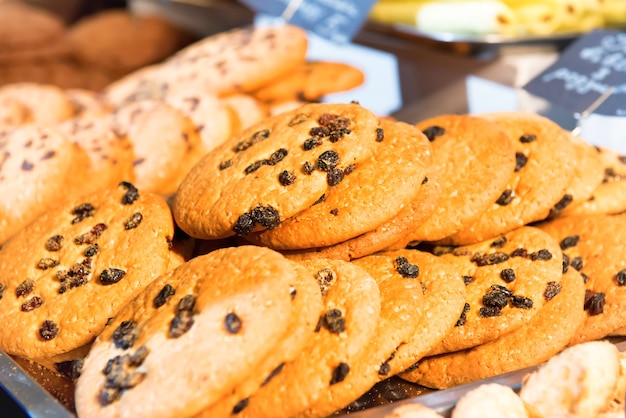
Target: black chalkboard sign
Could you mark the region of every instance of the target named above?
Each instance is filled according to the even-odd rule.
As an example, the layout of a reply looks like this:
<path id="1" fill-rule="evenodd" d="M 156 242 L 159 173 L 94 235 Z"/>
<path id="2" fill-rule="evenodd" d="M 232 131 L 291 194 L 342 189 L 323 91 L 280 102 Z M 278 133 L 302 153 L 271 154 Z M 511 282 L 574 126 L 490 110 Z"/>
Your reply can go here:
<path id="1" fill-rule="evenodd" d="M 626 33 L 612 30 L 597 30 L 584 35 L 574 42 L 564 51 L 556 62 L 524 86 L 525 90 L 572 111 L 581 113 L 591 106 L 595 101 L 605 93 L 611 93 L 593 113 L 610 116 L 626 116 Z"/>
<path id="2" fill-rule="evenodd" d="M 376 0 L 240 0 L 255 11 L 275 16 L 282 16 L 290 23 L 302 27 L 337 43 L 345 43 L 350 41 L 357 33 L 365 21 Z"/>

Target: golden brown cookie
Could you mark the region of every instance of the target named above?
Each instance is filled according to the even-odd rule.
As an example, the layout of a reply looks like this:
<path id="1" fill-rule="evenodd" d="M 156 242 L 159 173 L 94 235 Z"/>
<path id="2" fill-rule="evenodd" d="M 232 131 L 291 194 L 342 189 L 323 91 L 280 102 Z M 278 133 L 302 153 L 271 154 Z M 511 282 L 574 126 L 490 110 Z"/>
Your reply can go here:
<path id="1" fill-rule="evenodd" d="M 350 90 L 362 84 L 365 80 L 365 75 L 361 70 L 351 65 L 338 62 L 322 61 L 308 61 L 282 78 L 262 87 L 253 93 L 256 98 L 267 103 L 281 103 L 294 100 L 311 101 L 317 101 L 327 94 Z"/>
<path id="2" fill-rule="evenodd" d="M 469 349 L 447 354 L 425 358 L 417 364 L 416 369 L 400 374 L 403 379 L 415 382 L 427 387 L 444 389 L 540 364 L 546 361 L 566 347 L 576 330 L 584 321 L 584 283 L 581 275 L 573 270 L 564 273 L 558 289 L 542 295 L 543 299 L 549 297 L 549 301 L 527 322 L 513 331 L 503 335 L 496 339 Z"/>
<path id="3" fill-rule="evenodd" d="M 319 328 L 307 348 L 293 361 L 285 364 L 280 373 L 272 378 L 270 382 L 249 398 L 248 404 L 239 414 L 243 417 L 276 416 L 293 416 L 312 406 L 334 385 L 339 384 L 350 375 L 354 363 L 359 361 L 376 329 L 381 308 L 378 288 L 374 279 L 361 268 L 346 262 L 322 259 L 303 262 L 304 266 L 318 278 L 323 296 L 324 308 L 318 324 Z"/>
<path id="4" fill-rule="evenodd" d="M 512 418 L 529 418 L 525 404 L 511 387 L 496 383 L 484 383 L 466 392 L 457 402 L 452 411 L 451 418 L 478 418 L 481 416 L 488 415 Z"/>
<path id="5" fill-rule="evenodd" d="M 178 225 L 191 236 L 202 239 L 217 239 L 235 235 L 245 236 L 260 228 L 273 229 L 286 219 L 313 205 L 323 195 L 349 177 L 345 172 L 367 160 L 380 143 L 376 141 L 379 131 L 378 120 L 374 114 L 357 104 L 312 104 L 298 110 L 269 118 L 234 136 L 201 159 L 191 170 L 176 192 L 173 209 Z"/>
<path id="6" fill-rule="evenodd" d="M 122 416 L 179 417 L 193 416 L 229 393 L 255 371 L 284 335 L 292 322 L 295 302 L 292 285 L 297 278 L 290 262 L 276 252 L 258 247 L 248 246 L 219 250 L 204 256 L 197 257 L 154 280 L 143 292 L 123 307 L 96 341 L 85 360 L 81 375 L 76 385 L 76 407 L 79 416 L 100 417 Z M 146 402 L 147 398 L 159 401 Z"/>
<path id="7" fill-rule="evenodd" d="M 292 217 L 283 221 L 275 228 L 248 235 L 245 238 L 254 243 L 281 250 L 301 249 L 321 247 L 340 243 L 370 231 L 393 218 L 405 207 L 409 206 L 419 193 L 431 162 L 431 148 L 426 136 L 407 123 L 382 121 L 379 129 L 379 134 L 374 152 L 369 159 L 351 164 L 343 163 L 344 167 L 343 181 L 319 196 L 319 200 L 315 204 Z M 320 159 L 333 156 L 331 150 L 320 155 Z"/>
<path id="8" fill-rule="evenodd" d="M 163 199 L 145 192 L 139 192 L 131 183 L 123 183 L 115 188 L 76 198 L 44 213 L 6 242 L 0 251 L 0 266 L 4 272 L 0 282 L 3 296 L 0 300 L 0 314 L 5 324 L 0 335 L 0 346 L 5 353 L 44 363 L 72 359 L 72 351 L 89 344 L 104 328 L 107 322 L 126 302 L 167 269 L 169 264 L 169 243 L 174 233 L 171 212 Z"/>
<path id="9" fill-rule="evenodd" d="M 134 71 L 108 84 L 103 90 L 103 94 L 106 101 L 114 107 L 119 107 L 129 102 L 149 99 L 158 100 L 163 100 L 168 91 L 168 86 L 159 80 L 159 74 L 162 70 L 162 66 L 155 64 Z"/>
<path id="10" fill-rule="evenodd" d="M 73 114 L 73 108 L 69 99 L 62 89 L 52 85 L 25 82 L 21 83 L 10 84 L 0 87 L 0 100 L 7 98 L 11 98 L 18 101 L 26 107 L 29 111 L 33 122 L 43 124 L 51 124 L 71 118 Z"/>
<path id="11" fill-rule="evenodd" d="M 586 292 L 585 299 L 586 321 L 578 331 L 570 343 L 575 344 L 605 337 L 615 330 L 626 326 L 626 315 L 624 307 L 626 299 L 626 260 L 624 260 L 624 244 L 626 237 L 626 215 L 582 215 L 581 216 L 560 218 L 538 225 L 542 230 L 548 233 L 558 241 L 563 251 L 565 268 L 579 270 L 585 279 Z"/>
<path id="12" fill-rule="evenodd" d="M 463 230 L 443 240 L 442 243 L 460 245 L 488 240 L 527 224 L 545 219 L 553 207 L 561 202 L 573 177 L 572 167 L 575 162 L 575 153 L 567 132 L 550 120 L 542 116 L 521 112 L 496 112 L 479 116 L 499 124 L 509 136 L 513 138 L 516 145 L 516 171 L 501 194 L 483 214 L 472 224 Z"/>

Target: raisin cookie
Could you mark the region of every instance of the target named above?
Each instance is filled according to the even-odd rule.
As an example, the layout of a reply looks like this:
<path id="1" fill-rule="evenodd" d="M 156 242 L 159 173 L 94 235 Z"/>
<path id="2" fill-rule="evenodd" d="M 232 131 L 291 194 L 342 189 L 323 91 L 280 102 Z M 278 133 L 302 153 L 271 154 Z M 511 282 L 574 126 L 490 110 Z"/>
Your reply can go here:
<path id="1" fill-rule="evenodd" d="M 555 238 L 559 243 L 564 255 L 564 268 L 577 270 L 583 274 L 586 288 L 585 303 L 586 321 L 572 340 L 572 344 L 603 338 L 615 330 L 626 326 L 626 312 L 624 308 L 626 297 L 626 262 L 624 258 L 624 243 L 626 239 L 626 215 L 581 215 L 560 218 L 538 225 L 541 229 Z"/>
<path id="2" fill-rule="evenodd" d="M 510 372 L 539 364 L 547 360 L 565 348 L 578 328 L 585 320 L 583 308 L 585 290 L 582 277 L 578 272 L 571 270 L 564 274 L 557 288 L 545 292 L 541 297 L 546 303 L 529 321 L 511 332 L 491 341 L 469 349 L 422 359 L 413 370 L 400 374 L 402 378 L 432 388 L 444 389 Z"/>
<path id="3" fill-rule="evenodd" d="M 431 159 L 431 147 L 425 136 L 411 125 L 400 122 L 381 121 L 375 151 L 369 159 L 345 167 L 342 174 L 343 180 L 320 196 L 318 201 L 312 206 L 290 218 L 283 221 L 275 228 L 248 235 L 245 238 L 254 243 L 280 250 L 311 248 L 333 245 L 348 240 L 372 230 L 393 218 L 405 207 L 409 206 L 416 198 L 424 182 Z M 321 154 L 318 160 L 318 167 L 323 160 L 332 161 L 331 165 L 345 164 L 336 153 L 330 151 Z"/>
<path id="4" fill-rule="evenodd" d="M 276 228 L 281 222 L 311 206 L 332 188 L 337 186 L 346 177 L 345 172 L 367 160 L 380 144 L 377 140 L 381 131 L 377 117 L 373 113 L 357 104 L 310 104 L 298 110 L 268 118 L 236 135 L 203 157 L 190 171 L 176 192 L 173 209 L 177 224 L 190 235 L 202 239 L 217 239 L 235 235 L 246 236 L 255 230 Z"/>
<path id="5" fill-rule="evenodd" d="M 352 372 L 353 364 L 361 359 L 376 329 L 381 308 L 379 291 L 375 280 L 365 271 L 359 267 L 341 260 L 318 260 L 301 262 L 305 267 L 315 274 L 320 284 L 324 305 L 317 329 L 310 344 L 294 361 L 285 364 L 281 371 L 249 398 L 247 406 L 238 413 L 243 417 L 276 416 L 294 416 L 314 405 L 331 387 L 344 381 Z"/>
<path id="6" fill-rule="evenodd" d="M 521 112 L 500 112 L 480 115 L 480 116 L 496 123 L 515 141 L 516 162 L 514 174 L 501 194 L 483 214 L 471 225 L 440 242 L 446 244 L 463 245 L 488 240 L 527 224 L 545 219 L 554 207 L 560 204 L 564 199 L 568 199 L 566 192 L 574 174 L 572 168 L 575 161 L 575 152 L 567 132 L 550 120 L 542 116 Z"/>
<path id="7" fill-rule="evenodd" d="M 169 262 L 169 244 L 174 232 L 171 212 L 165 201 L 160 197 L 139 191 L 130 183 L 121 183 L 118 187 L 78 198 L 45 213 L 6 242 L 0 251 L 0 266 L 4 272 L 0 282 L 2 293 L 0 314 L 5 324 L 0 335 L 0 347 L 7 353 L 46 364 L 51 361 L 64 361 L 72 351 L 89 344 L 104 328 L 109 318 L 115 315 L 118 309 L 160 274 L 167 270 Z"/>

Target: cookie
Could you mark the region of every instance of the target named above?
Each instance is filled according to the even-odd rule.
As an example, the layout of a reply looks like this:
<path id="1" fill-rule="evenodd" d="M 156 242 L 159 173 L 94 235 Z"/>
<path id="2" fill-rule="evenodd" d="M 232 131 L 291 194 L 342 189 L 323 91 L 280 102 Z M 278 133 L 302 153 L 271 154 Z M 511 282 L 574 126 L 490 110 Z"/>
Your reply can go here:
<path id="1" fill-rule="evenodd" d="M 429 355 L 458 351 L 476 346 L 498 338 L 519 328 L 537 314 L 546 303 L 545 293 L 554 283 L 558 284 L 561 279 L 563 268 L 563 256 L 557 240 L 541 230 L 531 227 L 522 227 L 494 239 L 471 245 L 444 249 L 451 252 L 441 255 L 442 261 L 457 265 L 466 283 L 466 306 L 462 321 L 449 332 L 438 345 L 431 350 Z"/>
<path id="2" fill-rule="evenodd" d="M 568 134 L 556 124 L 543 116 L 521 112 L 500 112 L 480 115 L 480 116 L 497 123 L 516 143 L 516 171 L 501 194 L 483 214 L 471 225 L 440 242 L 446 244 L 463 245 L 488 240 L 527 224 L 545 219 L 553 208 L 567 198 L 565 194 L 573 175 L 572 167 L 575 161 L 575 153 Z"/>
<path id="3" fill-rule="evenodd" d="M 18 101 L 28 109 L 32 118 L 32 122 L 43 124 L 53 124 L 71 118 L 73 114 L 73 108 L 69 99 L 61 88 L 51 85 L 26 82 L 11 84 L 0 87 L 0 100 L 7 98 L 11 98 Z"/>
<path id="4" fill-rule="evenodd" d="M 164 200 L 156 196 L 138 191 L 131 183 L 123 183 L 115 188 L 80 197 L 47 211 L 5 243 L 0 251 L 0 267 L 4 273 L 0 282 L 3 293 L 0 303 L 0 314 L 5 324 L 0 335 L 0 347 L 6 353 L 47 364 L 53 361 L 67 361 L 72 351 L 91 343 L 121 306 L 167 269 L 169 261 L 169 243 L 173 235 L 173 223 L 170 210 Z"/>
<path id="5" fill-rule="evenodd" d="M 122 181 L 135 182 L 133 144 L 125 137 L 121 136 L 112 128 L 110 118 L 106 116 L 98 116 L 94 114 L 72 118 L 61 123 L 57 126 L 69 140 L 84 149 L 90 161 L 89 172 L 84 174 L 89 180 L 81 192 L 88 193 L 115 187 Z"/>
<path id="6" fill-rule="evenodd" d="M 626 315 L 623 310 L 626 297 L 626 263 L 623 256 L 624 252 L 623 248 L 626 237 L 626 217 L 622 215 L 613 216 L 607 215 L 582 215 L 555 219 L 545 223 L 538 226 L 559 242 L 565 256 L 565 268 L 574 269 L 582 273 L 586 283 L 585 309 L 586 315 L 585 323 L 577 332 L 571 343 L 572 344 L 603 338 L 615 330 L 626 326 Z"/>
<path id="7" fill-rule="evenodd" d="M 379 379 L 395 375 L 411 367 L 430 351 L 454 326 L 464 311 L 466 291 L 461 272 L 455 264 L 445 262 L 432 254 L 415 250 L 399 250 L 380 253 L 355 260 L 355 264 L 364 268 L 373 276 L 379 278 L 390 274 L 394 275 L 398 273 L 403 276 L 414 276 L 422 285 L 424 296 L 424 300 L 421 317 L 417 318 L 418 326 L 415 332 L 388 357 L 378 370 L 383 370 L 387 373 L 379 373 Z"/>
<path id="8" fill-rule="evenodd" d="M 301 262 L 307 269 L 318 277 L 323 296 L 323 313 L 320 317 L 319 328 L 307 348 L 293 361 L 285 364 L 280 373 L 272 378 L 269 383 L 262 387 L 250 397 L 247 405 L 238 415 L 244 417 L 275 416 L 294 416 L 312 406 L 333 386 L 341 383 L 351 374 L 354 363 L 359 361 L 375 332 L 381 308 L 379 291 L 375 280 L 361 268 L 346 262 L 334 260 L 318 260 Z"/>
<path id="9" fill-rule="evenodd" d="M 22 50 L 48 43 L 55 39 L 62 37 L 65 31 L 64 25 L 61 19 L 56 15 L 42 8 L 34 7 L 23 2 L 5 1 L 0 4 L 0 51 L 15 50 Z"/>
<path id="10" fill-rule="evenodd" d="M 470 225 L 498 199 L 515 170 L 515 145 L 511 137 L 494 122 L 471 115 L 442 115 L 419 122 L 416 126 L 426 134 L 432 145 L 432 170 L 437 172 L 441 187 L 441 198 L 434 213 L 425 221 L 414 226 L 408 233 L 406 239 L 410 241 L 435 241 L 453 234 Z"/>
<path id="11" fill-rule="evenodd" d="M 238 120 L 238 127 L 242 130 L 247 128 L 261 121 L 265 118 L 269 116 L 268 108 L 263 104 L 252 96 L 247 94 L 235 94 L 220 98 L 222 102 L 231 108 L 234 112 Z"/>
<path id="12" fill-rule="evenodd" d="M 112 126 L 119 136 L 126 136 L 133 144 L 135 181 L 138 188 L 162 194 L 173 193 L 189 168 L 194 165 L 204 153 L 204 147 L 191 120 L 180 111 L 166 103 L 150 100 L 143 100 L 126 104 L 116 110 L 113 116 Z"/>
<path id="13" fill-rule="evenodd" d="M 319 101 L 323 96 L 333 93 L 347 91 L 357 87 L 365 82 L 365 75 L 360 69 L 345 63 L 325 61 L 308 61 L 284 77 L 258 89 L 253 93 L 256 98 L 267 103 L 280 103 L 293 100 L 312 101 Z"/>
<path id="14" fill-rule="evenodd" d="M 551 299 L 526 323 L 514 330 L 496 339 L 469 349 L 422 359 L 413 370 L 400 374 L 402 378 L 430 388 L 445 389 L 540 364 L 546 361 L 566 347 L 576 330 L 584 321 L 584 312 L 583 308 L 585 291 L 582 276 L 574 270 L 570 270 L 563 275 L 558 292 L 550 293 Z M 542 300 L 548 295 L 544 293 Z"/>
<path id="15" fill-rule="evenodd" d="M 200 239 L 217 239 L 235 235 L 245 236 L 258 229 L 273 229 L 286 219 L 313 205 L 320 197 L 349 177 L 344 172 L 348 167 L 357 166 L 368 159 L 377 148 L 378 120 L 374 114 L 357 104 L 311 104 L 296 111 L 268 118 L 233 137 L 203 157 L 189 172 L 176 193 L 173 208 L 177 223 L 188 234 Z"/>
<path id="16" fill-rule="evenodd" d="M 294 297 L 294 311 L 292 321 L 285 333 L 284 338 L 280 339 L 272 351 L 254 371 L 252 375 L 240 384 L 229 394 L 216 403 L 195 416 L 194 418 L 227 416 L 237 413 L 246 407 L 249 397 L 261 387 L 267 384 L 275 375 L 280 374 L 285 364 L 293 360 L 304 351 L 311 340 L 322 311 L 322 298 L 319 284 L 314 275 L 298 263 L 292 262 L 292 266 L 297 274 L 292 284 L 292 293 Z"/>
<path id="17" fill-rule="evenodd" d="M 495 383 L 487 383 L 470 390 L 460 397 L 452 411 L 451 418 L 477 418 L 483 416 L 487 411 L 494 416 L 498 416 L 510 418 L 529 418 L 529 416 L 524 403 L 511 387 Z"/>
<path id="18" fill-rule="evenodd" d="M 21 125 L 28 123 L 33 119 L 30 111 L 27 106 L 22 103 L 14 97 L 4 97 L 0 99 L 0 129 Z"/>
<path id="19" fill-rule="evenodd" d="M 81 191 L 86 181 L 85 174 L 91 169 L 87 155 L 83 149 L 70 141 L 56 128 L 33 125 L 26 125 L 0 130 L 0 194 L 4 197 L 0 201 L 0 244 L 47 210 Z"/>
<path id="20" fill-rule="evenodd" d="M 616 151 L 603 147 L 596 148 L 600 161 L 600 165 L 589 169 L 591 173 L 597 173 L 598 170 L 602 170 L 602 175 L 601 180 L 597 186 L 584 202 L 565 209 L 562 215 L 616 214 L 626 210 L 626 156 L 622 155 Z"/>
<path id="21" fill-rule="evenodd" d="M 250 26 L 240 27 L 210 36 L 187 47 L 175 54 L 163 64 L 166 68 L 163 74 L 172 91 L 185 86 L 195 87 L 203 91 L 224 95 L 240 92 L 250 92 L 270 82 L 289 74 L 304 62 L 307 49 L 307 36 L 305 31 L 292 25 L 271 26 Z"/>
<path id="22" fill-rule="evenodd" d="M 443 418 L 443 415 L 441 415 L 434 410 L 430 408 L 419 403 L 406 403 L 394 407 L 392 411 L 384 416 L 384 418 Z"/>
<path id="23" fill-rule="evenodd" d="M 155 100 L 162 100 L 168 92 L 168 86 L 160 80 L 159 74 L 162 70 L 162 66 L 155 64 L 134 71 L 108 84 L 103 90 L 104 97 L 107 103 L 114 107 L 119 107 L 129 102 L 152 99 Z"/>
<path id="24" fill-rule="evenodd" d="M 106 417 L 125 415 L 158 417 L 193 416 L 231 392 L 235 386 L 244 381 L 271 352 L 291 324 L 295 300 L 292 285 L 297 276 L 289 261 L 276 252 L 258 247 L 248 246 L 219 250 L 204 256 L 197 257 L 156 279 L 141 293 L 122 308 L 108 326 L 98 337 L 85 360 L 81 375 L 76 384 L 76 408 L 79 416 Z M 146 402 L 147 398 L 159 401 Z"/>
<path id="25" fill-rule="evenodd" d="M 302 249 L 329 246 L 351 239 L 374 229 L 393 218 L 416 198 L 424 182 L 431 159 L 431 147 L 425 136 L 411 125 L 400 122 L 382 121 L 379 128 L 380 136 L 371 158 L 344 167 L 343 180 L 338 184 L 319 196 L 319 200 L 312 206 L 290 218 L 283 221 L 275 228 L 247 235 L 246 239 L 254 243 L 281 250 Z M 330 151 L 319 156 L 330 155 Z"/>

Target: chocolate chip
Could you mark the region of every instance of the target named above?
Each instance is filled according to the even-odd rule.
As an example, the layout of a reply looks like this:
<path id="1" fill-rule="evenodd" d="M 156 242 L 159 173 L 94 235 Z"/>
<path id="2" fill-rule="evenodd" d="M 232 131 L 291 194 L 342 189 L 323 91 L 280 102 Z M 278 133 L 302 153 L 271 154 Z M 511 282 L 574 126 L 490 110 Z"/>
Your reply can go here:
<path id="1" fill-rule="evenodd" d="M 143 218 L 143 217 L 142 213 L 137 212 L 130 216 L 131 217 L 125 221 L 124 226 L 125 230 L 128 230 L 136 228 L 141 222 Z"/>
<path id="2" fill-rule="evenodd" d="M 318 158 L 317 163 L 317 168 L 323 171 L 328 172 L 335 168 L 339 163 L 340 158 L 336 151 L 331 150 L 327 150 L 321 154 Z"/>
<path id="3" fill-rule="evenodd" d="M 500 236 L 500 237 L 494 240 L 490 245 L 490 247 L 495 248 L 501 248 L 506 244 L 507 240 L 506 236 Z"/>
<path id="4" fill-rule="evenodd" d="M 622 286 L 626 285 L 626 269 L 621 269 L 616 275 L 616 279 L 618 286 Z"/>
<path id="5" fill-rule="evenodd" d="M 292 173 L 286 170 L 283 170 L 279 175 L 279 181 L 282 185 L 286 186 L 290 185 L 294 183 L 296 179 L 296 176 Z"/>
<path id="6" fill-rule="evenodd" d="M 223 170 L 232 166 L 232 161 L 233 160 L 229 159 L 228 160 L 220 162 L 219 166 L 219 170 Z"/>
<path id="7" fill-rule="evenodd" d="M 506 189 L 500 196 L 496 201 L 497 205 L 505 206 L 509 204 L 513 201 L 515 197 L 514 192 L 510 189 Z"/>
<path id="8" fill-rule="evenodd" d="M 337 208 L 333 208 L 335 209 L 330 210 L 330 214 L 335 215 L 333 216 L 337 216 L 339 211 L 339 209 Z"/>
<path id="9" fill-rule="evenodd" d="M 324 327 L 328 329 L 332 333 L 338 334 L 345 331 L 345 318 L 342 317 L 342 312 L 338 309 L 331 309 L 324 313 L 323 318 L 323 323 Z"/>
<path id="10" fill-rule="evenodd" d="M 316 273 L 315 278 L 319 285 L 322 296 L 326 296 L 328 289 L 333 285 L 336 280 L 336 273 L 330 268 L 327 268 L 320 270 Z"/>
<path id="11" fill-rule="evenodd" d="M 270 136 L 270 130 L 265 129 L 260 131 L 255 132 L 249 139 L 244 140 L 237 143 L 233 149 L 234 152 L 241 152 L 246 150 L 252 146 L 266 139 Z"/>
<path id="12" fill-rule="evenodd" d="M 348 364 L 347 363 L 341 362 L 333 371 L 331 379 L 329 383 L 331 385 L 342 382 L 347 376 L 350 370 L 350 368 Z"/>
<path id="13" fill-rule="evenodd" d="M 519 141 L 522 143 L 529 143 L 535 141 L 537 138 L 535 134 L 525 134 L 521 136 L 520 135 Z"/>
<path id="14" fill-rule="evenodd" d="M 569 236 L 564 238 L 560 243 L 560 248 L 563 250 L 576 246 L 578 244 L 580 237 L 579 235 L 572 235 L 574 236 Z"/>
<path id="15" fill-rule="evenodd" d="M 529 298 L 521 296 L 516 295 L 512 295 L 510 298 L 509 303 L 514 307 L 525 309 L 531 309 L 533 306 L 533 301 Z"/>
<path id="16" fill-rule="evenodd" d="M 554 217 L 559 215 L 566 207 L 572 203 L 573 199 L 572 195 L 570 194 L 565 194 L 554 206 L 550 211 L 549 216 L 550 217 Z"/>
<path id="17" fill-rule="evenodd" d="M 430 142 L 433 142 L 436 138 L 445 134 L 445 129 L 442 127 L 434 125 L 434 126 L 427 127 L 427 128 L 422 131 L 423 132 Z"/>
<path id="18" fill-rule="evenodd" d="M 35 284 L 35 282 L 31 279 L 26 279 L 16 287 L 16 296 L 19 297 L 25 296 L 29 294 L 33 291 Z"/>
<path id="19" fill-rule="evenodd" d="M 90 203 L 84 203 L 77 206 L 72 209 L 71 213 L 74 217 L 71 222 L 73 224 L 79 223 L 88 217 L 93 217 L 95 211 L 95 207 Z"/>
<path id="20" fill-rule="evenodd" d="M 122 187 L 127 190 L 121 200 L 122 204 L 127 205 L 133 204 L 135 201 L 139 199 L 139 191 L 134 185 L 129 182 L 122 181 L 118 185 Z"/>
<path id="21" fill-rule="evenodd" d="M 580 272 L 582 270 L 583 266 L 583 261 L 581 257 L 579 256 L 572 258 L 570 262 L 571 267 Z"/>
<path id="22" fill-rule="evenodd" d="M 554 281 L 551 281 L 547 283 L 546 288 L 543 294 L 545 301 L 549 301 L 557 295 L 559 294 L 562 289 L 562 285 L 561 284 Z"/>
<path id="23" fill-rule="evenodd" d="M 584 304 L 584 310 L 587 311 L 590 316 L 594 316 L 603 313 L 603 309 L 605 304 L 605 293 L 595 293 L 587 288 L 585 295 Z"/>
<path id="24" fill-rule="evenodd" d="M 315 169 L 313 164 L 307 161 L 303 164 L 303 168 L 302 169 L 305 174 L 310 175 L 314 170 Z"/>
<path id="25" fill-rule="evenodd" d="M 232 334 L 236 334 L 240 331 L 242 326 L 242 322 L 240 318 L 233 312 L 229 312 L 226 316 L 224 322 L 225 327 L 228 332 Z"/>
<path id="26" fill-rule="evenodd" d="M 38 296 L 33 296 L 33 297 L 29 299 L 21 305 L 21 310 L 25 312 L 28 312 L 33 310 L 39 307 L 43 304 L 43 300 Z"/>
<path id="27" fill-rule="evenodd" d="M 529 255 L 532 261 L 541 260 L 546 261 L 544 260 L 549 260 L 552 258 L 552 254 L 546 249 L 541 249 L 540 251 L 534 252 Z"/>
<path id="28" fill-rule="evenodd" d="M 124 270 L 115 268 L 107 268 L 102 271 L 99 277 L 102 284 L 107 285 L 113 284 L 118 282 L 124 277 L 126 273 Z"/>
<path id="29" fill-rule="evenodd" d="M 377 128 L 376 131 L 376 142 L 382 142 L 384 139 L 384 130 L 381 128 Z"/>
<path id="30" fill-rule="evenodd" d="M 92 257 L 98 254 L 99 252 L 99 247 L 98 243 L 96 243 L 86 248 L 84 252 L 84 256 L 87 257 Z"/>
<path id="31" fill-rule="evenodd" d="M 95 243 L 95 242 L 102 234 L 108 227 L 103 223 L 99 223 L 94 226 L 91 230 L 83 234 L 78 236 L 74 239 L 74 243 L 78 245 L 85 245 L 83 244 L 91 245 Z"/>
<path id="32" fill-rule="evenodd" d="M 466 314 L 470 309 L 470 304 L 466 302 L 464 306 L 463 310 L 459 317 L 459 318 L 455 324 L 455 327 L 462 326 L 466 324 L 467 318 Z"/>
<path id="33" fill-rule="evenodd" d="M 175 293 L 175 289 L 169 284 L 165 284 L 163 288 L 159 292 L 155 298 L 154 297 L 153 304 L 154 308 L 158 308 L 164 305 Z"/>
<path id="34" fill-rule="evenodd" d="M 65 239 L 62 235 L 55 235 L 51 237 L 46 241 L 45 247 L 47 251 L 55 252 L 60 250 L 63 247 Z"/>
<path id="35" fill-rule="evenodd" d="M 517 172 L 520 170 L 527 164 L 528 158 L 525 154 L 520 152 L 516 152 L 515 156 L 516 158 L 516 163 L 515 170 L 513 171 Z"/>
<path id="36" fill-rule="evenodd" d="M 248 406 L 249 402 L 249 398 L 245 398 L 236 403 L 232 410 L 231 414 L 234 415 L 238 414 L 241 412 Z"/>
<path id="37" fill-rule="evenodd" d="M 131 347 L 135 342 L 137 336 L 136 329 L 137 323 L 131 319 L 127 321 L 122 321 L 116 330 L 113 332 L 112 337 L 114 344 L 116 348 L 125 350 Z"/>
<path id="38" fill-rule="evenodd" d="M 45 257 L 45 258 L 40 259 L 38 263 L 37 264 L 37 268 L 42 270 L 46 270 L 57 266 L 60 264 L 58 260 L 50 258 Z"/>
<path id="39" fill-rule="evenodd" d="M 343 170 L 336 168 L 335 168 L 328 171 L 327 176 L 327 182 L 330 186 L 334 186 L 338 184 L 343 180 L 345 175 L 344 174 Z"/>
<path id="40" fill-rule="evenodd" d="M 503 269 L 500 274 L 500 278 L 507 283 L 510 283 L 514 281 L 516 277 L 514 269 L 508 268 L 507 269 Z"/>
<path id="41" fill-rule="evenodd" d="M 49 320 L 45 320 L 42 324 L 39 329 L 39 334 L 42 339 L 46 341 L 52 340 L 58 335 L 59 329 L 55 322 Z"/>
<path id="42" fill-rule="evenodd" d="M 506 253 L 497 251 L 497 252 L 487 254 L 483 253 L 477 253 L 472 256 L 471 261 L 475 263 L 478 266 L 494 265 L 508 260 L 510 256 Z"/>
<path id="43" fill-rule="evenodd" d="M 398 257 L 395 259 L 396 271 L 404 278 L 417 278 L 419 275 L 419 267 L 416 265 L 409 262 L 407 258 L 403 257 Z"/>

